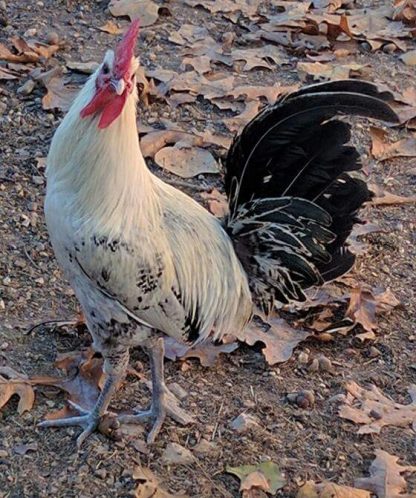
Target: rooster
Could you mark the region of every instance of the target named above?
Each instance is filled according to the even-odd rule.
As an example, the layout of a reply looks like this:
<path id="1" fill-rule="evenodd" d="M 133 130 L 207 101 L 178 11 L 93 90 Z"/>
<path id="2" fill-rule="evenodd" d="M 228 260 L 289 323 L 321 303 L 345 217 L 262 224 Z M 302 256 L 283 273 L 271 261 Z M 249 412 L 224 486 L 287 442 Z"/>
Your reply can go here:
<path id="1" fill-rule="evenodd" d="M 95 349 L 103 354 L 106 380 L 96 404 L 90 412 L 78 406 L 79 414 L 71 418 L 41 422 L 43 426 L 81 426 L 83 430 L 77 441 L 79 445 L 96 429 L 128 364 L 130 347 L 142 346 L 149 352 L 152 378 L 152 398 L 150 408 L 126 417 L 129 422 L 154 421 L 147 440 L 153 442 L 161 428 L 167 413 L 175 415 L 175 406 L 171 406 L 163 374 L 163 334 L 190 345 L 206 339 L 220 340 L 225 334 L 239 336 L 257 308 L 268 314 L 276 304 L 305 300 L 305 290 L 336 278 L 349 270 L 355 261 L 346 244 L 361 205 L 371 197 L 365 183 L 349 173 L 361 167 L 358 151 L 350 144 L 350 125 L 333 117 L 340 114 L 355 115 L 393 122 L 398 119 L 385 101 L 392 96 L 363 81 L 337 81 L 309 86 L 288 95 L 258 114 L 233 141 L 225 162 L 225 189 L 229 203 L 229 213 L 221 222 L 190 197 L 158 178 L 149 171 L 140 150 L 136 120 L 137 91 L 134 77 L 139 63 L 133 54 L 139 26 L 135 20 L 114 51 L 107 52 L 102 63 L 85 84 L 53 136 L 47 160 L 47 190 L 45 212 L 48 229 L 57 260 L 71 284 L 82 307 Z"/>

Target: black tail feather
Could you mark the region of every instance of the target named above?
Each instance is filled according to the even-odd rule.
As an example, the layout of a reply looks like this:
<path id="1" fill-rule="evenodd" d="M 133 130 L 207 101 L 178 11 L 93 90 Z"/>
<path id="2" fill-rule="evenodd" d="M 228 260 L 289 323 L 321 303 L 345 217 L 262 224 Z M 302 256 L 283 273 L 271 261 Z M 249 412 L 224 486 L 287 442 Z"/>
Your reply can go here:
<path id="1" fill-rule="evenodd" d="M 357 213 L 362 204 L 372 198 L 365 183 L 347 174 L 361 168 L 359 153 L 349 143 L 351 136 L 351 125 L 333 118 L 337 115 L 354 115 L 397 123 L 397 116 L 385 101 L 392 99 L 390 92 L 380 92 L 375 85 L 363 81 L 347 80 L 315 84 L 288 95 L 256 116 L 234 140 L 226 160 L 225 186 L 230 205 L 230 213 L 227 223 L 230 234 L 236 242 L 236 252 L 243 254 L 242 260 L 249 274 L 253 276 L 253 292 L 266 307 L 271 301 L 267 292 L 280 296 L 278 300 L 302 299 L 303 289 L 334 278 L 346 272 L 353 265 L 354 257 L 344 245 L 357 218 Z"/>

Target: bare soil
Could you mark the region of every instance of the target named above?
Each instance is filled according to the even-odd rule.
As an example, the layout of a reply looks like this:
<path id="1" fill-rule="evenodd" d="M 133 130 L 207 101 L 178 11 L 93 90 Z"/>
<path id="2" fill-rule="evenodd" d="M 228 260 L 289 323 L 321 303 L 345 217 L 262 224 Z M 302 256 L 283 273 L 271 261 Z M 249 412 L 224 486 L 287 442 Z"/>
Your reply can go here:
<path id="1" fill-rule="evenodd" d="M 299 485 L 307 479 L 326 480 L 352 485 L 355 477 L 366 476 L 376 448 L 380 448 L 400 457 L 405 464 L 416 465 L 416 434 L 409 428 L 384 428 L 380 435 L 357 436 L 357 426 L 337 416 L 338 404 L 331 398 L 345 392 L 345 382 L 351 378 L 363 386 L 376 385 L 398 402 L 409 403 L 407 388 L 415 379 L 415 321 L 416 281 L 415 206 L 368 208 L 365 217 L 381 225 L 385 231 L 368 236 L 369 252 L 358 259 L 354 272 L 356 278 L 371 285 L 391 289 L 404 305 L 380 319 L 376 341 L 362 343 L 351 334 L 328 343 L 312 341 L 302 343 L 288 362 L 274 367 L 267 366 L 259 349 L 243 346 L 229 356 L 222 355 L 215 367 L 205 369 L 197 361 L 167 362 L 167 382 L 179 384 L 189 394 L 182 404 L 197 420 L 191 427 L 181 427 L 168 420 L 157 442 L 144 450 L 137 442 L 145 439 L 140 427 L 134 437 L 115 442 L 95 433 L 78 453 L 75 444 L 76 429 L 42 430 L 36 426 L 46 412 L 63 406 L 63 397 L 52 390 L 39 389 L 34 409 L 20 417 L 16 412 L 17 400 L 12 400 L 0 414 L 0 497 L 129 497 L 136 486 L 130 471 L 139 463 L 152 469 L 171 492 L 185 493 L 192 497 L 237 497 L 239 485 L 234 477 L 225 473 L 225 467 L 271 459 L 281 466 L 288 483 L 276 496 L 294 498 Z M 33 180 L 40 174 L 37 159 L 46 156 L 51 137 L 62 116 L 60 112 L 45 112 L 41 106 L 41 89 L 26 97 L 15 92 L 24 80 L 4 83 L 0 86 L 0 103 L 5 107 L 0 119 L 0 153 L 1 296 L 6 308 L 1 310 L 0 339 L 0 362 L 28 375 L 57 373 L 52 364 L 57 354 L 89 345 L 90 339 L 87 332 L 40 327 L 27 336 L 26 331 L 35 323 L 56 318 L 74 318 L 78 309 L 73 293 L 61 276 L 49 245 L 42 210 L 45 185 Z M 44 0 L 38 3 L 17 0 L 6 3 L 8 26 L 0 31 L 0 42 L 34 27 L 41 36 L 55 30 L 66 43 L 65 49 L 56 56 L 57 62 L 70 54 L 76 60 L 99 60 L 116 38 L 95 29 L 110 18 L 104 1 L 68 1 Z M 207 26 L 217 38 L 226 31 L 243 30 L 219 16 L 215 17 L 205 11 L 171 3 L 172 16 L 162 16 L 156 25 L 143 30 L 139 48 L 142 64 L 152 68 L 156 57 L 158 67 L 180 69 L 176 46 L 168 42 L 168 35 L 186 22 Z M 173 109 L 159 103 L 140 110 L 140 121 L 154 123 L 162 115 L 186 127 L 196 126 L 202 130 L 207 122 L 213 122 L 217 130 L 223 130 L 220 112 L 207 101 L 201 101 Z M 368 160 L 371 180 L 402 196 L 414 194 L 416 182 L 414 159 L 396 159 L 377 164 Z M 368 65 L 374 78 L 400 91 L 414 82 L 414 72 L 400 62 L 396 54 L 363 54 L 356 55 L 359 63 Z M 173 441 L 192 449 L 202 438 L 212 441 L 216 447 L 212 454 L 196 455 L 195 464 L 167 466 L 160 459 L 166 445 Z M 118 408 L 148 403 L 149 394 L 136 379 L 129 377 L 113 403 Z M 251 71 L 247 79 L 254 84 L 286 83 L 299 81 L 293 65 L 271 71 Z M 334 372 L 309 372 L 298 359 L 299 352 L 307 352 L 311 359 L 322 353 L 331 360 L 335 368 Z M 303 409 L 287 402 L 286 394 L 306 389 L 314 391 L 317 402 L 312 409 Z M 243 412 L 258 416 L 260 427 L 241 434 L 230 428 L 230 422 Z M 356 141 L 363 152 L 368 154 L 368 137 L 365 124 L 357 129 Z M 133 351 L 132 364 L 148 373 L 148 359 L 141 351 Z M 34 444 L 35 450 L 19 456 L 14 449 L 20 444 Z M 410 489 L 416 490 L 416 476 L 408 478 Z M 207 176 L 199 182 L 219 182 Z M 403 138 L 407 132 L 399 131 L 394 136 Z M 192 188 L 189 192 L 202 200 Z"/>

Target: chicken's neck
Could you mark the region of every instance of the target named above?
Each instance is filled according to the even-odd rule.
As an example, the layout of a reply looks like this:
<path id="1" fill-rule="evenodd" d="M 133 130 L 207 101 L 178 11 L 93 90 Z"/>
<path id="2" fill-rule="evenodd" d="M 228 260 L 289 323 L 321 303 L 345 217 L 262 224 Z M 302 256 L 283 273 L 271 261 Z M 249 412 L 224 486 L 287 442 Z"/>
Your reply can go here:
<path id="1" fill-rule="evenodd" d="M 148 169 L 140 150 L 136 122 L 136 94 L 130 95 L 120 116 L 106 130 L 97 127 L 99 116 L 93 119 L 81 119 L 80 111 L 92 97 L 94 90 L 94 81 L 90 80 L 80 93 L 56 132 L 52 142 L 47 162 L 48 194 L 52 192 L 62 197 L 62 201 L 67 203 L 72 215 L 79 225 L 98 224 L 109 232 L 116 229 L 126 231 L 154 224 L 159 214 L 159 205 L 154 186 L 154 178 Z"/>

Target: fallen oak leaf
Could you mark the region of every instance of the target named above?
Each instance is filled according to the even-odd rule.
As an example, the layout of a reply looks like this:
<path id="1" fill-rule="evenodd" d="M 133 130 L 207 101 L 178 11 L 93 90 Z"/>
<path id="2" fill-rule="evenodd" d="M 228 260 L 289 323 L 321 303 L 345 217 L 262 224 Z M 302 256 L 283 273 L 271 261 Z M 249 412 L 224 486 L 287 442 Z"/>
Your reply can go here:
<path id="1" fill-rule="evenodd" d="M 394 0 L 394 11 L 392 17 L 393 21 L 400 21 L 411 26 L 416 26 L 416 0 Z"/>
<path id="2" fill-rule="evenodd" d="M 12 397 L 16 394 L 19 398 L 17 409 L 18 413 L 21 414 L 29 410 L 33 407 L 35 396 L 31 380 L 25 375 L 19 373 L 10 367 L 0 367 L 0 409 L 4 407 Z"/>
<path id="3" fill-rule="evenodd" d="M 368 186 L 371 192 L 375 194 L 371 201 L 371 204 L 376 206 L 389 205 L 393 205 L 412 204 L 416 203 L 416 196 L 409 196 L 409 197 L 393 194 L 385 190 L 381 187 L 377 185 L 373 184 L 369 184 Z"/>
<path id="4" fill-rule="evenodd" d="M 21 456 L 24 456 L 27 452 L 32 451 L 37 451 L 38 449 L 38 444 L 36 442 L 25 444 L 20 444 L 13 447 L 13 452 Z"/>
<path id="5" fill-rule="evenodd" d="M 370 134 L 372 141 L 371 153 L 373 157 L 382 161 L 395 157 L 416 157 L 416 136 L 414 136 L 391 143 L 387 143 L 387 131 L 374 127 L 370 127 Z"/>
<path id="6" fill-rule="evenodd" d="M 111 0 L 108 7 L 111 14 L 115 17 L 121 17 L 128 16 L 131 22 L 136 19 L 140 19 L 140 26 L 143 27 L 149 26 L 153 24 L 157 21 L 159 14 L 159 6 L 151 0 Z"/>
<path id="7" fill-rule="evenodd" d="M 211 153 L 204 149 L 197 147 L 191 147 L 187 145 L 181 147 L 164 147 L 155 154 L 154 159 L 159 166 L 183 178 L 190 178 L 200 174 L 209 173 L 215 174 L 219 173 L 219 165 Z"/>
<path id="8" fill-rule="evenodd" d="M 162 488 L 157 478 L 153 472 L 149 469 L 141 466 L 136 466 L 133 471 L 132 476 L 134 480 L 138 481 L 137 487 L 134 493 L 134 498 L 188 498 L 187 496 L 182 494 L 180 495 L 170 493 Z"/>
<path id="9" fill-rule="evenodd" d="M 360 434 L 378 434 L 384 426 L 408 427 L 410 424 L 416 431 L 416 385 L 411 385 L 408 390 L 412 400 L 411 404 L 405 405 L 393 401 L 385 396 L 376 386 L 371 386 L 369 390 L 363 388 L 353 381 L 349 381 L 346 385 L 347 393 L 346 402 L 340 407 L 339 412 L 340 417 L 361 425 L 357 432 Z"/>
<path id="10" fill-rule="evenodd" d="M 186 143 L 190 146 L 201 146 L 205 143 L 202 138 L 181 130 L 171 130 L 160 130 L 149 133 L 141 138 L 141 149 L 144 157 L 155 158 L 156 153 L 168 145 L 175 144 L 179 142 Z"/>
<path id="11" fill-rule="evenodd" d="M 401 474 L 408 472 L 416 472 L 416 466 L 403 466 L 397 463 L 400 458 L 378 448 L 375 452 L 376 457 L 369 468 L 370 477 L 355 479 L 355 485 L 359 487 L 370 491 L 376 494 L 378 498 L 413 498 L 415 495 L 402 494 L 407 490 L 407 483 Z"/>
<path id="12" fill-rule="evenodd" d="M 355 323 L 360 324 L 367 332 L 373 332 L 377 328 L 376 317 L 376 303 L 373 295 L 371 292 L 360 287 L 356 287 L 351 290 L 350 301 L 345 316 L 351 319 Z"/>
<path id="13" fill-rule="evenodd" d="M 215 188 L 208 192 L 201 192 L 200 194 L 202 198 L 208 202 L 209 209 L 212 214 L 219 218 L 223 218 L 227 215 L 229 211 L 229 207 L 227 199 L 225 195 L 220 192 Z"/>
<path id="14" fill-rule="evenodd" d="M 362 489 L 354 488 L 347 486 L 326 482 L 320 483 L 318 484 L 313 481 L 307 481 L 299 490 L 295 498 L 370 498 L 370 493 Z"/>
<path id="15" fill-rule="evenodd" d="M 354 76 L 360 75 L 362 70 L 366 66 L 354 63 L 344 64 L 326 64 L 318 62 L 298 62 L 297 66 L 301 79 L 306 80 L 307 76 L 311 76 L 315 79 L 320 79 L 322 78 L 330 80 L 344 79 L 348 79 Z"/>
<path id="16" fill-rule="evenodd" d="M 69 60 L 66 61 L 66 66 L 71 70 L 86 74 L 93 74 L 99 66 L 100 64 L 94 61 L 86 62 L 80 62 Z"/>
<path id="17" fill-rule="evenodd" d="M 124 29 L 120 28 L 119 28 L 117 24 L 110 20 L 108 20 L 104 25 L 97 28 L 99 30 L 105 32 L 109 34 L 116 35 L 120 34 L 124 32 Z"/>
<path id="18" fill-rule="evenodd" d="M 235 467 L 226 466 L 226 472 L 234 475 L 240 479 L 240 491 L 243 491 L 243 496 L 249 498 L 254 495 L 245 493 L 255 488 L 260 489 L 274 495 L 286 484 L 286 480 L 283 476 L 281 471 L 277 464 L 270 461 L 269 461 L 254 465 L 243 465 Z"/>
<path id="19" fill-rule="evenodd" d="M 268 322 L 264 322 L 260 317 L 256 317 L 244 330 L 237 338 L 238 340 L 246 343 L 251 346 L 261 341 L 265 346 L 262 351 L 268 364 L 271 365 L 287 361 L 292 355 L 295 347 L 312 334 L 303 330 L 292 328 L 285 320 L 278 318 L 271 318 Z M 260 327 L 269 327 L 266 333 Z"/>
<path id="20" fill-rule="evenodd" d="M 17 79 L 18 77 L 15 73 L 4 67 L 0 67 L 0 80 L 10 80 Z"/>
<path id="21" fill-rule="evenodd" d="M 257 101 L 250 101 L 246 103 L 244 111 L 237 115 L 233 117 L 227 118 L 223 120 L 224 125 L 232 132 L 235 133 L 239 131 L 242 128 L 258 114 L 260 106 L 260 103 Z"/>
<path id="22" fill-rule="evenodd" d="M 4 60 L 9 62 L 28 63 L 33 63 L 38 62 L 40 57 L 37 53 L 33 52 L 29 52 L 17 55 L 12 53 L 3 43 L 0 43 L 0 60 Z"/>
<path id="23" fill-rule="evenodd" d="M 32 74 L 33 79 L 41 82 L 47 90 L 47 94 L 42 97 L 42 105 L 43 109 L 47 110 L 56 108 L 65 111 L 69 109 L 79 89 L 65 85 L 63 77 L 62 68 L 56 67 L 44 73 L 36 74 Z"/>
<path id="24" fill-rule="evenodd" d="M 179 359 L 184 360 L 190 358 L 198 358 L 202 366 L 209 367 L 214 366 L 221 353 L 230 353 L 238 348 L 238 343 L 234 342 L 219 344 L 215 344 L 210 340 L 205 341 L 194 346 L 189 346 L 185 344 L 181 343 L 170 337 L 164 337 L 165 351 L 165 357 L 173 361 Z"/>

